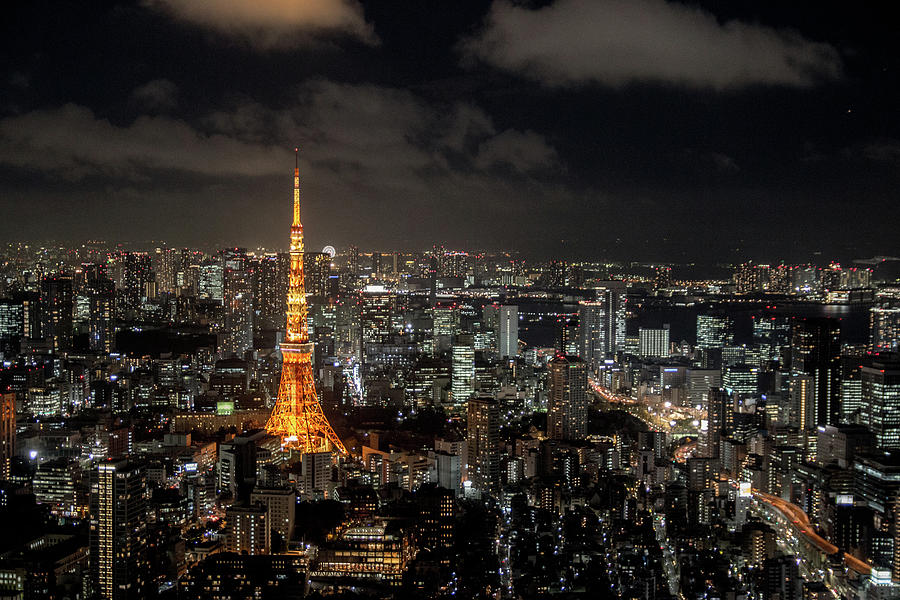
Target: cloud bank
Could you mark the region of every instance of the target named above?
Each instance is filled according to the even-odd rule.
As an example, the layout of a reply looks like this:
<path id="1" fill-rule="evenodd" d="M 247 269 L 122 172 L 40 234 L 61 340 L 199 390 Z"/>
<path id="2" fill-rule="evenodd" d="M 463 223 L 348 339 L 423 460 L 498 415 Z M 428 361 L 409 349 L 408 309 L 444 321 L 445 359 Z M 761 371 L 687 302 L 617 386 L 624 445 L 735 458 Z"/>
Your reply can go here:
<path id="1" fill-rule="evenodd" d="M 298 45 L 312 34 L 325 33 L 340 33 L 354 37 L 367 43 L 376 42 L 373 29 L 366 23 L 361 5 L 355 0 L 266 0 L 261 2 L 254 0 L 146 0 L 149 6 L 166 11 L 174 17 L 220 33 L 245 39 L 258 46 L 268 48 Z"/>
<path id="2" fill-rule="evenodd" d="M 732 89 L 761 84 L 794 87 L 805 87 L 841 76 L 842 64 L 837 52 L 831 45 L 811 41 L 796 33 L 739 21 L 719 22 L 714 15 L 699 8 L 664 0 L 560 0 L 536 10 L 518 6 L 509 0 L 495 0 L 482 33 L 462 45 L 466 57 L 479 59 L 495 67 L 520 74 L 550 85 L 580 84 L 594 82 L 616 87 L 635 82 L 658 82 L 698 88 Z"/>

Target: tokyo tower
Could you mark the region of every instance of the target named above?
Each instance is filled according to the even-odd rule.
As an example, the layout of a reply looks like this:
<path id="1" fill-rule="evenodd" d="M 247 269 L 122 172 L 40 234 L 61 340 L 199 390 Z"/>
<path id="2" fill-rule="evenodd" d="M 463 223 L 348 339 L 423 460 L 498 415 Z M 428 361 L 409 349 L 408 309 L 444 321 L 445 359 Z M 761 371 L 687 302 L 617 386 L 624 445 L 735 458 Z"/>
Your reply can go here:
<path id="1" fill-rule="evenodd" d="M 312 358 L 313 343 L 309 342 L 303 261 L 304 245 L 300 209 L 299 162 L 295 157 L 293 201 L 293 220 L 291 231 L 289 285 L 287 299 L 287 327 L 286 340 L 280 346 L 283 358 L 280 386 L 276 404 L 266 425 L 267 432 L 282 437 L 283 446 L 304 453 L 328 452 L 334 451 L 344 455 L 349 454 L 328 421 L 317 398 L 313 376 Z"/>

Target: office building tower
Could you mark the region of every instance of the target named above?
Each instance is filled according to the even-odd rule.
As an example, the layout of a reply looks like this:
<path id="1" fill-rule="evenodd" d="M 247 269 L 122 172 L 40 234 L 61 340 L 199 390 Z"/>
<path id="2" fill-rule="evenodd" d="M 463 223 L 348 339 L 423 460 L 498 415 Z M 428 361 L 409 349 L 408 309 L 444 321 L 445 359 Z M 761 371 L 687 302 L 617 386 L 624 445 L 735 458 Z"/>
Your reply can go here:
<path id="1" fill-rule="evenodd" d="M 436 306 L 432 309 L 433 323 L 433 346 L 435 354 L 439 354 L 449 349 L 453 338 L 458 333 L 459 325 L 459 309 L 454 305 L 447 306 Z"/>
<path id="2" fill-rule="evenodd" d="M 279 533 L 284 541 L 290 540 L 293 534 L 294 526 L 295 506 L 297 502 L 297 493 L 292 489 L 270 488 L 255 488 L 251 494 L 250 501 L 252 505 L 264 506 L 268 512 L 269 525 L 271 529 Z"/>
<path id="3" fill-rule="evenodd" d="M 314 452 L 312 453 L 304 453 L 301 458 L 300 491 L 302 496 L 306 499 L 320 499 L 326 497 L 332 477 L 332 452 Z"/>
<path id="4" fill-rule="evenodd" d="M 597 293 L 597 301 L 579 303 L 579 319 L 578 340 L 579 354 L 592 371 L 596 371 L 608 356 L 612 354 L 624 344 L 625 330 L 625 297 L 620 289 L 599 289 Z"/>
<path id="5" fill-rule="evenodd" d="M 849 423 L 859 422 L 863 406 L 862 401 L 861 372 L 861 357 L 852 355 L 841 355 L 841 399 L 842 421 Z"/>
<path id="6" fill-rule="evenodd" d="M 394 314 L 394 295 L 387 291 L 377 291 L 363 290 L 360 301 L 360 332 L 362 344 L 373 342 L 381 342 L 390 336 L 392 332 L 392 318 Z"/>
<path id="7" fill-rule="evenodd" d="M 452 347 L 451 384 L 452 402 L 456 405 L 461 407 L 475 391 L 475 352 L 473 346 L 459 344 Z"/>
<path id="8" fill-rule="evenodd" d="M 87 289 L 89 305 L 88 324 L 89 346 L 92 351 L 104 354 L 112 352 L 115 347 L 116 292 L 114 284 L 109 278 L 100 278 L 90 282 Z"/>
<path id="9" fill-rule="evenodd" d="M 734 280 L 736 288 L 736 292 L 740 294 L 746 294 L 758 292 L 761 288 L 761 280 L 760 271 L 757 265 L 753 264 L 751 261 L 738 266 L 734 274 Z"/>
<path id="10" fill-rule="evenodd" d="M 696 327 L 696 347 L 705 349 L 714 348 L 722 348 L 732 345 L 734 341 L 733 328 L 733 319 L 726 315 L 702 314 L 697 316 Z"/>
<path id="11" fill-rule="evenodd" d="M 734 409 L 732 395 L 725 388 L 716 388 L 708 390 L 707 409 L 707 427 L 704 456 L 714 458 L 719 457 L 720 441 L 731 434 L 734 424 Z"/>
<path id="12" fill-rule="evenodd" d="M 154 281 L 150 255 L 144 252 L 125 252 L 122 258 L 123 274 L 122 299 L 121 308 L 126 315 L 133 316 L 141 310 L 144 298 L 148 297 L 150 283 Z"/>
<path id="13" fill-rule="evenodd" d="M 828 318 L 809 318 L 795 320 L 792 331 L 791 354 L 791 374 L 804 374 L 812 376 L 814 384 L 815 402 L 813 407 L 814 413 L 809 422 L 812 426 L 823 425 L 837 425 L 841 418 L 840 391 L 841 363 L 840 328 L 837 320 Z"/>
<path id="14" fill-rule="evenodd" d="M 198 279 L 198 294 L 201 299 L 223 302 L 223 266 L 220 261 L 206 260 L 199 266 Z"/>
<path id="15" fill-rule="evenodd" d="M 225 357 L 235 354 L 240 357 L 247 350 L 253 347 L 253 326 L 252 267 L 245 250 L 240 248 L 225 250 L 223 257 L 223 284 L 224 330 L 223 353 Z"/>
<path id="16" fill-rule="evenodd" d="M 74 302 L 73 277 L 69 274 L 57 274 L 45 277 L 42 281 L 41 290 L 42 319 L 41 330 L 43 336 L 49 343 L 52 350 L 57 353 L 71 350 L 73 330 Z"/>
<path id="17" fill-rule="evenodd" d="M 181 252 L 172 248 L 163 247 L 157 248 L 154 255 L 155 263 L 153 267 L 156 278 L 159 291 L 167 294 L 175 293 L 177 286 L 177 273 L 181 257 Z"/>
<path id="18" fill-rule="evenodd" d="M 900 351 L 900 308 L 892 307 L 871 307 L 870 312 L 870 336 L 869 351 L 877 353 L 888 351 L 895 352 Z"/>
<path id="19" fill-rule="evenodd" d="M 329 254 L 322 252 L 305 252 L 303 257 L 306 276 L 306 290 L 309 295 L 318 299 L 323 299 L 330 295 L 330 280 L 332 263 L 332 259 Z"/>
<path id="20" fill-rule="evenodd" d="M 104 600 L 140 599 L 147 597 L 148 572 L 150 567 L 147 556 L 147 509 L 146 504 L 147 488 L 145 472 L 141 466 L 124 460 L 101 462 L 92 474 L 90 497 L 90 557 L 91 583 L 97 596 Z"/>
<path id="21" fill-rule="evenodd" d="M 283 329 L 285 318 L 284 301 L 287 291 L 286 285 L 281 285 L 279 269 L 279 254 L 269 253 L 257 258 L 254 263 L 252 269 L 253 295 L 252 293 L 254 333 L 259 336 L 262 331 Z"/>
<path id="22" fill-rule="evenodd" d="M 803 373 L 796 373 L 791 375 L 789 380 L 790 414 L 790 425 L 808 431 L 815 429 L 816 425 L 816 407 L 815 380 L 813 376 Z"/>
<path id="23" fill-rule="evenodd" d="M 661 328 L 657 329 L 653 328 L 639 328 L 638 354 L 642 357 L 649 358 L 664 358 L 669 356 L 669 335 L 670 331 L 668 323 Z"/>
<path id="24" fill-rule="evenodd" d="M 271 553 L 271 528 L 268 507 L 259 504 L 244 506 L 236 505 L 229 507 L 226 511 L 227 534 L 226 541 L 226 549 L 230 552 L 249 555 L 262 555 Z"/>
<path id="25" fill-rule="evenodd" d="M 15 393 L 4 393 L 0 395 L 0 482 L 9 479 L 10 473 L 10 462 L 15 453 L 16 428 L 15 407 Z"/>
<path id="26" fill-rule="evenodd" d="M 498 489 L 500 481 L 500 440 L 499 436 L 500 410 L 498 402 L 490 397 L 482 396 L 469 399 L 467 406 L 467 477 L 477 491 L 492 493 Z"/>
<path id="27" fill-rule="evenodd" d="M 548 404 L 548 437 L 555 439 L 570 440 L 581 440 L 587 436 L 587 372 L 586 363 L 578 357 L 558 355 L 548 365 L 549 369 L 550 389 Z"/>
<path id="28" fill-rule="evenodd" d="M 860 372 L 862 404 L 861 409 L 861 422 L 869 427 L 875 434 L 877 445 L 883 449 L 900 449 L 900 357 L 894 354 L 880 356 L 869 366 L 861 366 Z"/>
<path id="29" fill-rule="evenodd" d="M 780 361 L 789 359 L 784 353 L 785 349 L 789 348 L 791 340 L 791 322 L 789 318 L 784 316 L 762 313 L 751 315 L 752 326 L 753 344 L 759 351 L 761 363 L 765 364 L 771 361 Z"/>
<path id="30" fill-rule="evenodd" d="M 23 335 L 23 304 L 19 301 L 8 299 L 0 299 L 0 357 L 7 356 L 12 357 L 19 353 L 20 347 L 20 342 Z"/>
<path id="31" fill-rule="evenodd" d="M 498 322 L 498 331 L 497 335 L 499 354 L 501 358 L 515 358 L 518 353 L 518 307 L 514 305 L 503 305 L 499 307 Z"/>
<path id="32" fill-rule="evenodd" d="M 418 508 L 417 531 L 417 540 L 420 547 L 433 552 L 443 552 L 448 551 L 453 547 L 455 524 L 455 495 L 452 490 L 439 487 L 430 482 L 421 486 L 415 493 L 415 501 Z"/>

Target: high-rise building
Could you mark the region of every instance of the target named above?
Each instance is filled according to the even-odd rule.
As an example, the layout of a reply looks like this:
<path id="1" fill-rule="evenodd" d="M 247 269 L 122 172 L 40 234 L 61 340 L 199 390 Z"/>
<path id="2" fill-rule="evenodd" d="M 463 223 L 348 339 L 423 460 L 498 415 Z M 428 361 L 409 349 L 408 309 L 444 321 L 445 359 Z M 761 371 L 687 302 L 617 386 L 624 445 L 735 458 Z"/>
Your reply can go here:
<path id="1" fill-rule="evenodd" d="M 146 598 L 149 566 L 147 555 L 147 525 L 146 502 L 147 489 L 145 472 L 141 466 L 124 460 L 101 462 L 92 475 L 90 498 L 90 557 L 91 583 L 98 598 L 117 600 Z"/>
<path id="2" fill-rule="evenodd" d="M 226 511 L 227 532 L 226 550 L 240 554 L 253 555 L 269 554 L 271 550 L 271 527 L 268 508 L 260 503 L 247 506 L 231 506 Z"/>
<path id="3" fill-rule="evenodd" d="M 707 349 L 716 348 L 720 349 L 733 344 L 733 320 L 728 315 L 705 314 L 697 315 L 696 328 L 696 347 Z"/>
<path id="4" fill-rule="evenodd" d="M 45 277 L 42 282 L 41 291 L 42 317 L 41 331 L 44 337 L 49 342 L 53 352 L 62 352 L 71 349 L 73 330 L 74 302 L 73 277 L 69 274 L 58 274 Z"/>
<path id="5" fill-rule="evenodd" d="M 753 334 L 753 345 L 758 349 L 762 363 L 789 358 L 783 355 L 784 349 L 790 347 L 791 337 L 791 323 L 788 317 L 763 313 L 751 315 Z"/>
<path id="6" fill-rule="evenodd" d="M 253 347 L 253 275 L 250 261 L 245 250 L 240 248 L 225 250 L 223 258 L 223 280 L 224 330 L 223 354 L 227 356 L 234 354 L 242 356 L 245 351 Z"/>
<path id="7" fill-rule="evenodd" d="M 816 412 L 815 407 L 816 401 L 814 376 L 803 373 L 795 373 L 790 376 L 789 385 L 790 403 L 791 407 L 790 416 L 790 425 L 806 431 L 813 430 L 816 426 Z"/>
<path id="8" fill-rule="evenodd" d="M 587 372 L 586 363 L 578 357 L 560 355 L 549 361 L 550 394 L 549 392 L 547 421 L 548 437 L 555 439 L 572 440 L 580 440 L 586 437 L 588 412 L 587 399 Z"/>
<path id="9" fill-rule="evenodd" d="M 89 301 L 88 328 L 89 338 L 89 345 L 92 351 L 107 354 L 113 351 L 115 343 L 116 296 L 114 283 L 109 278 L 102 278 L 91 281 L 87 290 Z"/>
<path id="10" fill-rule="evenodd" d="M 273 488 L 254 488 L 250 498 L 251 504 L 265 506 L 268 511 L 269 525 L 271 529 L 278 532 L 285 541 L 290 540 L 294 530 L 295 507 L 297 500 L 296 492 L 292 489 Z"/>
<path id="11" fill-rule="evenodd" d="M 654 289 L 658 290 L 671 287 L 672 283 L 671 267 L 663 266 L 655 266 L 654 283 Z"/>
<path id="12" fill-rule="evenodd" d="M 20 341 L 23 335 L 23 304 L 19 301 L 8 299 L 0 299 L 0 356 L 6 355 L 13 356 L 19 353 L 20 346 Z"/>
<path id="13" fill-rule="evenodd" d="M 452 346 L 451 384 L 452 402 L 458 406 L 462 406 L 475 391 L 475 352 L 473 346 L 462 344 Z"/>
<path id="14" fill-rule="evenodd" d="M 734 408 L 731 394 L 724 388 L 715 388 L 708 391 L 707 408 L 707 427 L 704 456 L 712 458 L 718 457 L 721 440 L 731 434 L 734 423 Z"/>
<path id="15" fill-rule="evenodd" d="M 869 352 L 883 352 L 888 351 L 895 352 L 900 351 L 900 308 L 892 307 L 871 307 L 870 312 L 870 335 Z"/>
<path id="16" fill-rule="evenodd" d="M 144 298 L 148 296 L 149 284 L 154 281 L 150 255 L 144 252 L 126 252 L 122 258 L 123 266 L 123 283 L 121 308 L 127 313 L 133 313 L 141 310 Z"/>
<path id="17" fill-rule="evenodd" d="M 758 292 L 761 288 L 761 274 L 758 266 L 749 261 L 738 266 L 734 274 L 734 278 L 737 293 L 744 294 Z"/>
<path id="18" fill-rule="evenodd" d="M 153 270 L 157 275 L 157 282 L 159 291 L 166 293 L 175 293 L 177 286 L 177 273 L 181 256 L 181 252 L 173 248 L 164 247 L 157 248 L 155 253 L 156 265 Z"/>
<path id="19" fill-rule="evenodd" d="M 277 402 L 265 427 L 270 434 L 280 436 L 285 446 L 303 453 L 336 452 L 346 455 L 347 451 L 325 416 L 318 399 L 313 376 L 312 356 L 314 348 L 309 339 L 307 316 L 308 310 L 304 279 L 303 260 L 304 245 L 301 217 L 299 166 L 297 163 L 294 173 L 293 206 L 293 219 L 291 230 L 289 290 L 287 297 L 287 326 L 285 342 L 280 344 L 283 362 Z"/>
<path id="20" fill-rule="evenodd" d="M 10 473 L 10 462 L 15 452 L 16 427 L 15 412 L 15 393 L 5 393 L 0 395 L 0 481 L 8 480 Z"/>
<path id="21" fill-rule="evenodd" d="M 269 253 L 257 258 L 253 266 L 253 292 L 254 330 L 257 335 L 264 330 L 274 330 L 283 329 L 285 316 L 284 298 L 286 297 L 287 290 L 286 281 L 282 287 L 279 276 L 279 254 Z"/>
<path id="22" fill-rule="evenodd" d="M 900 449 L 900 358 L 896 355 L 879 356 L 870 366 L 862 366 L 860 371 L 862 402 L 861 413 L 861 422 L 867 425 L 875 434 L 877 445 L 884 449 Z"/>
<path id="23" fill-rule="evenodd" d="M 668 323 L 661 328 L 639 328 L 639 333 L 638 352 L 641 357 L 654 358 L 664 358 L 669 356 L 669 335 L 670 331 Z"/>
<path id="24" fill-rule="evenodd" d="M 590 302 L 582 302 L 579 306 L 579 324 L 578 337 L 579 355 L 588 365 L 591 370 L 596 371 L 606 358 L 623 345 L 625 334 L 625 298 L 621 291 L 616 289 L 599 289 L 597 293 L 597 300 Z"/>
<path id="25" fill-rule="evenodd" d="M 306 276 L 306 285 L 307 293 L 311 296 L 319 299 L 323 299 L 330 294 L 330 281 L 332 261 L 330 254 L 322 252 L 305 252 L 303 257 Z"/>
<path id="26" fill-rule="evenodd" d="M 840 392 L 841 363 L 840 327 L 837 320 L 828 318 L 795 319 L 792 331 L 791 354 L 791 374 L 805 374 L 813 377 L 815 398 L 814 413 L 809 422 L 812 426 L 823 425 L 837 425 L 841 417 Z"/>
<path id="27" fill-rule="evenodd" d="M 500 440 L 499 436 L 500 414 L 499 404 L 495 399 L 485 396 L 471 398 L 468 402 L 467 407 L 467 478 L 477 490 L 490 493 L 496 491 L 500 482 Z"/>
<path id="28" fill-rule="evenodd" d="M 362 343 L 382 341 L 392 333 L 392 317 L 394 313 L 394 295 L 387 291 L 374 291 L 364 290 L 361 297 L 360 312 L 360 331 Z"/>
<path id="29" fill-rule="evenodd" d="M 223 300 L 223 265 L 218 261 L 208 260 L 199 265 L 198 282 L 198 294 L 200 298 L 222 302 Z"/>
<path id="30" fill-rule="evenodd" d="M 515 358 L 518 353 L 518 307 L 514 305 L 502 305 L 499 307 L 498 324 L 498 331 L 497 335 L 499 354 L 501 358 Z"/>

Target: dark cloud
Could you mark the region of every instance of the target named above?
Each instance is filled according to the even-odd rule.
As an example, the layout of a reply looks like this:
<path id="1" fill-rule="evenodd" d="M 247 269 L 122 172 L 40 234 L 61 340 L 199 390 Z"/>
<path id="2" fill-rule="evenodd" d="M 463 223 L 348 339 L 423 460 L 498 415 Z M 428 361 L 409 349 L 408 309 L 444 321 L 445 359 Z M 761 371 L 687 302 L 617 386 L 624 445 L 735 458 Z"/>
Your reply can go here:
<path id="1" fill-rule="evenodd" d="M 499 68 L 519 73 L 552 85 L 591 82 L 619 86 L 635 82 L 658 82 L 702 88 L 731 89 L 760 84 L 802 87 L 840 76 L 842 65 L 836 50 L 830 45 L 811 41 L 794 31 L 776 29 L 734 20 L 722 23 L 712 14 L 699 8 L 663 0 L 559 0 L 535 11 L 504 0 L 495 0 L 482 33 L 464 44 L 465 53 Z"/>
<path id="2" fill-rule="evenodd" d="M 266 0 L 262 2 L 251 0 L 146 0 L 147 5 L 167 12 L 179 19 L 228 35 L 239 37 L 257 46 L 264 48 L 295 46 L 305 40 L 309 34 L 335 32 L 350 35 L 368 43 L 376 42 L 372 27 L 365 21 L 361 5 L 355 0 Z"/>
<path id="3" fill-rule="evenodd" d="M 290 157 L 284 148 L 241 141 L 221 134 L 208 134 L 197 130 L 184 121 L 162 116 L 143 116 L 126 126 L 118 126 L 97 116 L 87 107 L 69 104 L 59 108 L 34 111 L 0 120 L 0 164 L 28 170 L 43 170 L 73 180 L 95 175 L 129 179 L 142 178 L 148 169 L 192 173 L 211 176 L 232 175 L 253 176 L 277 173 Z"/>
<path id="4" fill-rule="evenodd" d="M 142 108 L 157 111 L 164 111 L 176 108 L 178 103 L 178 88 L 174 83 L 166 79 L 156 79 L 136 88 L 132 94 L 132 99 L 136 104 Z"/>

